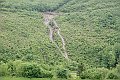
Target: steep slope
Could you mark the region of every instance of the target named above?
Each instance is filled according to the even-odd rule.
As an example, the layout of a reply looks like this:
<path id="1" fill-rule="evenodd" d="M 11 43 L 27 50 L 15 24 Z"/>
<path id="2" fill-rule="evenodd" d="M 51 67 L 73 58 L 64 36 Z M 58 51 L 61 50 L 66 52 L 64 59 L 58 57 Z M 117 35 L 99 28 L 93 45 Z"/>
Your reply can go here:
<path id="1" fill-rule="evenodd" d="M 85 0 L 87 1 L 81 0 L 73 0 L 71 1 L 57 10 L 57 11 L 61 11 L 66 13 L 65 14 L 57 18 L 56 19 L 61 29 L 62 35 L 63 33 L 67 42 L 67 49 L 71 57 L 70 58 L 74 60 L 72 61 L 76 61 L 86 63 L 92 66 L 102 66 L 106 67 L 109 63 L 108 64 L 105 62 L 105 55 L 110 53 L 112 50 L 113 57 L 115 57 L 115 53 L 116 55 L 114 48 L 115 45 L 120 43 L 120 21 L 120 14 L 119 16 L 120 10 L 120 4 L 119 6 L 120 1 L 116 0 Z M 112 67 L 115 63 L 114 59 L 113 58 Z M 112 57 L 107 57 L 107 59 L 110 59 Z M 107 61 L 109 62 L 109 60 Z"/>
<path id="2" fill-rule="evenodd" d="M 58 59 L 62 57 L 57 54 L 58 53 L 60 52 L 56 49 L 55 45 L 50 42 L 48 34 L 47 28 L 43 23 L 43 18 L 41 14 L 42 13 L 28 12 L 18 12 L 14 13 L 10 12 L 2 11 L 0 13 L 0 47 L 0 52 L 1 58 L 0 56 L 0 61 L 7 62 L 10 60 L 21 59 L 27 61 L 32 61 L 44 63 L 44 62 L 51 63 L 58 63 L 53 61 L 56 61 L 56 58 L 59 61 Z"/>
<path id="3" fill-rule="evenodd" d="M 35 11 L 45 12 L 46 11 L 53 11 L 57 9 L 61 6 L 68 2 L 70 0 L 43 0 L 45 1 L 41 0 L 1 0 L 0 4 L 0 8 L 4 9 L 8 8 L 7 9 L 17 10 L 18 11 L 22 10 Z"/>
<path id="4" fill-rule="evenodd" d="M 109 46 L 114 47 L 115 44 L 119 43 L 119 34 L 120 26 L 119 28 L 120 23 L 119 22 L 120 18 L 119 11 L 119 1 L 115 0 L 116 1 L 107 0 L 103 1 L 97 0 L 99 1 L 89 0 L 84 1 L 82 0 L 72 0 L 64 4 L 56 11 L 69 12 L 71 13 L 66 13 L 59 16 L 60 17 L 55 18 L 61 30 L 61 34 L 64 35 L 64 38 L 66 42 L 67 51 L 70 57 L 73 61 L 80 62 L 84 62 L 87 66 L 87 64 L 96 66 L 103 65 L 99 64 L 99 60 L 98 58 L 101 54 L 99 53 L 104 53 L 104 49 L 106 49 L 108 45 Z M 47 7 L 46 6 L 46 10 L 49 10 L 51 7 L 59 5 L 59 3 L 63 3 L 65 1 L 54 1 L 56 0 L 51 1 L 47 0 L 42 2 L 42 0 L 40 4 L 36 3 L 41 1 L 39 0 L 32 1 L 28 0 L 24 0 L 20 1 L 17 5 L 18 0 L 11 0 L 13 1 L 7 0 L 1 2 L 2 5 L 1 10 L 1 37 L 2 35 L 1 39 L 1 54 L 7 52 L 8 54 L 10 50 L 10 54 L 3 55 L 2 59 L 4 60 L 5 58 L 5 62 L 7 61 L 9 57 L 3 58 L 7 55 L 10 55 L 13 50 L 13 55 L 17 53 L 21 55 L 21 50 L 27 57 L 30 54 L 26 55 L 27 53 L 40 55 L 39 57 L 40 59 L 42 55 L 43 56 L 41 60 L 47 55 L 47 59 L 58 58 L 58 56 L 59 55 L 55 56 L 54 55 L 59 52 L 56 50 L 55 45 L 51 44 L 48 37 L 49 32 L 47 28 L 43 23 L 43 19 L 42 15 L 39 16 L 37 12 L 28 12 L 33 9 L 34 10 L 38 9 L 38 8 L 44 11 L 44 9 L 37 5 L 42 4 L 46 4 L 51 5 Z M 55 42 L 61 47 L 62 47 L 61 43 L 60 38 L 56 36 L 55 38 Z M 88 5 L 88 6 L 82 10 L 80 7 L 83 5 Z M 36 6 L 36 8 L 35 9 L 32 5 Z M 13 57 L 14 60 L 17 57 Z M 53 59 L 53 62 L 57 60 Z M 29 10 L 27 11 L 23 11 L 25 10 Z M 23 54 L 21 58 L 23 58 Z M 23 4 L 23 6 L 20 5 Z M 111 5 L 111 7 L 108 6 Z M 27 3 L 28 5 L 25 4 Z M 3 37 L 5 36 L 6 38 Z M 95 63 L 97 64 L 92 64 Z"/>
<path id="5" fill-rule="evenodd" d="M 109 69 L 113 68 L 113 69 L 118 65 L 116 64 L 120 64 L 120 4 L 120 0 L 0 0 L 0 56 L 0 64 L 9 66 L 9 63 L 13 62 L 19 62 L 19 61 L 16 60 L 20 60 L 20 62 L 23 62 L 27 65 L 28 64 L 27 62 L 31 63 L 30 64 L 34 63 L 41 66 L 42 65 L 45 69 L 46 70 L 55 72 L 60 69 L 65 68 L 63 71 L 67 71 L 66 69 L 68 69 L 74 73 L 79 75 L 84 71 L 88 69 L 91 69 L 91 71 L 96 71 L 96 67 L 103 71 L 101 67 L 103 67 L 107 70 L 112 71 Z M 55 17 L 54 16 L 50 17 L 56 25 L 57 26 L 59 26 L 59 31 L 58 28 L 54 34 L 53 33 L 52 29 L 47 27 L 48 23 L 47 22 L 47 26 L 45 26 L 44 21 L 43 12 L 52 12 L 51 11 L 59 12 L 57 13 L 61 14 Z M 71 62 L 67 62 L 63 57 L 64 56 L 58 55 L 61 53 L 60 49 L 67 53 Z M 53 41 L 57 44 L 54 44 L 50 41 Z M 1 72 L 4 67 L 3 66 L 0 70 Z M 98 73 L 102 73 L 99 71 L 98 69 Z M 76 73 L 80 71 L 80 74 Z M 95 68 L 95 69 L 92 70 L 91 68 Z M 8 69 L 5 71 L 9 72 Z M 19 68 L 18 65 L 16 69 Z M 50 67 L 51 68 L 46 68 L 46 67 Z M 48 31 L 51 30 L 51 32 Z M 63 35 L 63 37 L 60 36 Z M 59 32 L 60 29 L 60 34 Z M 55 46 L 57 45 L 58 47 Z M 10 74 L 12 73 L 11 71 Z"/>
<path id="6" fill-rule="evenodd" d="M 73 0 L 69 2 L 65 5 L 59 8 L 58 11 L 65 12 L 82 12 L 86 11 L 101 10 L 107 10 L 113 8 L 111 9 L 115 8 L 115 9 L 120 7 L 119 3 L 120 5 L 120 1 L 118 0 Z"/>
<path id="7" fill-rule="evenodd" d="M 54 13 L 43 13 L 44 18 L 44 22 L 45 24 L 49 29 L 49 36 L 52 43 L 54 43 L 62 55 L 65 59 L 69 60 L 68 55 L 66 51 L 65 45 L 65 41 L 63 37 L 60 32 L 60 29 L 55 20 L 54 21 L 55 16 L 58 16 Z M 53 34 L 57 33 L 61 40 L 62 46 L 62 51 L 59 46 L 59 44 L 58 46 L 54 39 L 55 35 Z"/>

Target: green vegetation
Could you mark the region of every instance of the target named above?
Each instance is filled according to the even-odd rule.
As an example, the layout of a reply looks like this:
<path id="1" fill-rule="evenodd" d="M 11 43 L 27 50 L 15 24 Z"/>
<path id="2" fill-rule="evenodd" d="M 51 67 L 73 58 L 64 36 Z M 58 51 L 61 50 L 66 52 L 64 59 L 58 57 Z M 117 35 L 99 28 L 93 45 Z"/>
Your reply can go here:
<path id="1" fill-rule="evenodd" d="M 57 51 L 53 44 L 51 44 L 47 35 L 47 31 L 45 26 L 43 25 L 42 18 L 41 14 L 37 13 L 28 12 L 20 12 L 16 13 L 1 11 L 0 16 L 1 14 L 1 22 L 0 26 L 1 30 L 0 39 L 0 49 L 1 53 L 0 53 L 2 56 L 1 55 L 0 60 L 6 63 L 7 62 L 10 60 L 23 59 L 21 60 L 28 61 L 33 61 L 43 63 L 45 60 L 42 59 L 46 59 L 46 63 L 47 62 L 51 61 L 48 59 L 50 58 L 48 57 L 53 58 L 55 57 L 49 57 L 51 56 L 49 55 L 53 56 L 55 55 Z M 47 57 L 47 59 L 45 58 L 42 57 Z M 48 50 L 51 49 L 50 51 Z M 47 56 L 48 54 L 49 56 Z M 58 56 L 54 56 L 56 57 Z"/>
<path id="2" fill-rule="evenodd" d="M 39 11 L 43 12 L 48 11 L 54 11 L 55 10 L 66 3 L 70 1 L 68 0 L 56 0 L 58 1 L 54 0 L 43 0 L 45 1 L 41 0 L 1 0 L 1 4 L 0 7 L 4 8 L 2 9 L 7 8 L 17 10 L 24 10 L 35 11 Z"/>
<path id="3" fill-rule="evenodd" d="M 59 8 L 57 11 L 66 12 L 82 12 L 89 11 L 104 10 L 119 9 L 120 5 L 119 6 L 120 2 L 119 0 L 72 0 L 70 1 L 65 5 Z"/>
<path id="4" fill-rule="evenodd" d="M 2 80 L 51 80 L 50 78 L 31 78 L 33 79 L 29 78 L 17 77 L 2 77 L 4 78 L 0 78 Z M 57 78 L 53 79 L 52 80 L 61 80 L 61 79 L 55 79 Z M 68 80 L 66 79 L 62 79 L 63 80 Z"/>
<path id="5" fill-rule="evenodd" d="M 38 80 L 58 80 L 62 78 L 62 80 L 67 79 L 73 80 L 78 79 L 102 79 L 100 80 L 109 79 L 120 79 L 120 22 L 120 0 L 0 0 L 0 80 Z M 42 12 L 53 12 L 53 11 L 57 13 L 61 13 L 61 15 L 56 17 L 55 19 L 65 40 L 66 44 L 66 48 L 70 61 L 65 60 L 56 47 L 49 39 L 49 29 L 45 26 L 43 17 Z M 59 37 L 55 37 L 55 42 L 60 46 L 62 46 Z M 50 25 L 54 25 L 51 20 Z"/>
<path id="6" fill-rule="evenodd" d="M 67 80 L 68 76 L 68 70 L 64 69 L 59 69 L 57 72 L 57 77 L 60 78 L 66 78 Z"/>

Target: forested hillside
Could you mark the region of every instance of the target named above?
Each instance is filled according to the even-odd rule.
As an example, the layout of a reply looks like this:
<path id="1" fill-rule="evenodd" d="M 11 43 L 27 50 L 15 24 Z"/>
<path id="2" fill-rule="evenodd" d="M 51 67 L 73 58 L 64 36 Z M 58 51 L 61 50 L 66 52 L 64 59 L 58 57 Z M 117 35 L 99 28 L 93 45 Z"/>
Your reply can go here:
<path id="1" fill-rule="evenodd" d="M 120 21 L 120 0 L 0 0 L 0 80 L 17 80 L 13 77 L 17 77 L 21 80 L 24 80 L 24 78 L 20 78 L 18 77 L 33 78 L 40 78 L 40 80 L 46 79 L 47 80 L 52 78 L 53 80 L 62 79 L 62 78 L 75 80 L 84 79 L 102 79 L 100 80 L 107 79 L 120 79 Z M 68 59 L 65 58 L 65 53 L 68 57 Z M 53 41 L 50 40 L 49 37 L 52 37 Z M 10 79 L 8 76 L 14 76 Z M 50 32 L 51 29 L 54 32 Z M 45 20 L 47 21 L 45 24 Z"/>
<path id="2" fill-rule="evenodd" d="M 87 11 L 102 10 L 107 10 L 105 11 L 109 10 L 113 9 L 111 10 L 115 9 L 115 10 L 119 8 L 120 7 L 119 3 L 120 4 L 119 0 L 72 0 L 70 1 L 65 5 L 59 8 L 57 11 L 66 12 L 82 12 Z"/>
<path id="3" fill-rule="evenodd" d="M 68 50 L 72 56 L 77 56 L 75 57 L 71 57 L 76 59 L 78 56 L 78 60 L 80 60 L 80 57 L 82 57 L 82 61 L 86 61 L 90 63 L 88 64 L 93 64 L 97 66 L 107 66 L 107 64 L 103 62 L 105 60 L 101 61 L 100 56 L 102 59 L 104 55 L 104 58 L 106 54 L 110 55 L 114 54 L 114 47 L 117 45 L 119 45 L 120 39 L 120 32 L 119 34 L 120 28 L 120 17 L 119 12 L 120 14 L 119 7 L 119 2 L 116 1 L 118 0 L 113 1 L 107 0 L 103 1 L 97 0 L 96 1 L 92 0 L 85 0 L 87 1 L 81 0 L 80 1 L 76 0 L 74 0 L 68 3 L 62 8 L 58 9 L 60 10 L 67 13 L 62 16 L 58 17 L 57 20 L 59 24 L 59 25 L 62 29 L 63 33 L 66 37 L 67 44 Z M 86 7 L 84 10 L 80 9 L 82 8 L 74 9 L 81 6 L 85 4 L 90 6 Z M 109 7 L 102 6 L 102 4 L 107 5 L 112 5 L 114 6 L 109 8 Z M 98 5 L 101 5 L 101 8 L 97 8 Z M 92 10 L 87 10 L 87 8 L 89 8 Z M 76 4 L 79 2 L 79 4 L 79 5 Z M 71 6 L 71 4 L 73 5 L 75 6 Z M 111 57 L 108 58 L 112 59 Z M 80 10 L 81 10 L 83 11 L 79 11 Z M 102 64 L 97 64 L 100 63 Z M 106 2 L 108 3 L 105 3 Z M 94 9 L 95 8 L 97 9 Z M 67 11 L 68 10 L 70 11 Z M 74 11 L 71 11 L 72 10 Z M 69 12 L 71 13 L 68 13 Z M 114 63 L 114 60 L 113 61 Z"/>
<path id="4" fill-rule="evenodd" d="M 34 11 L 38 11 L 42 12 L 47 11 L 53 11 L 57 9 L 61 6 L 67 3 L 68 2 L 70 1 L 68 0 L 43 0 L 45 1 L 41 0 L 1 0 L 1 5 L 0 6 L 3 8 L 7 8 L 15 10 L 23 10 Z"/>

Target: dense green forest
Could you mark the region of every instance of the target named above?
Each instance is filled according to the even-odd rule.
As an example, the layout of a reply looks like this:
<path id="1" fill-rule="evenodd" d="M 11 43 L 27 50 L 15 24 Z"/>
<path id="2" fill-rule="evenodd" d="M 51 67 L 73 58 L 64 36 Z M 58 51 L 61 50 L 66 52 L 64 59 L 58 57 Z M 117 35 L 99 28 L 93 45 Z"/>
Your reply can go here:
<path id="1" fill-rule="evenodd" d="M 19 80 L 27 80 L 27 78 L 32 78 L 36 80 L 40 77 L 40 80 L 50 80 L 48 79 L 56 80 L 71 79 L 69 80 L 92 79 L 98 79 L 102 80 L 107 79 L 120 79 L 120 0 L 0 0 L 0 80 L 15 80 L 16 76 Z M 43 12 L 53 12 L 58 14 L 54 19 L 57 23 L 60 29 L 60 31 L 66 43 L 65 47 L 69 58 L 69 60 L 67 60 L 61 55 L 59 50 L 56 45 L 51 42 L 49 38 L 49 31 L 48 27 L 44 23 L 44 19 Z M 54 38 L 56 43 L 61 47 L 62 43 L 56 33 Z M 54 27 L 53 23 L 52 24 Z"/>

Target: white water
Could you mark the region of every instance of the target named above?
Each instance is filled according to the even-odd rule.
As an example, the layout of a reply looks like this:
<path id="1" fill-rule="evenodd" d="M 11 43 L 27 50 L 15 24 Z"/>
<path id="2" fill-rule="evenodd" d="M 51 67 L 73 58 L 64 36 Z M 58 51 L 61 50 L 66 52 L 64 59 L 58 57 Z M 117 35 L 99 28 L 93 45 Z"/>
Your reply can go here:
<path id="1" fill-rule="evenodd" d="M 51 14 L 47 13 L 46 15 L 45 13 L 43 14 L 44 18 L 44 23 L 49 29 L 49 37 L 52 43 L 56 44 L 55 45 L 58 49 L 62 55 L 65 59 L 69 60 L 67 52 L 65 46 L 65 41 L 63 37 L 60 33 L 60 29 L 57 24 L 55 20 L 54 21 L 54 17 L 57 16 L 55 14 Z M 55 42 L 53 38 L 54 34 L 54 32 L 57 32 L 58 35 L 61 39 L 63 52 L 59 47 Z M 54 27 L 53 29 L 49 24 L 49 22 L 52 20 L 54 24 Z M 56 31 L 54 28 L 57 28 Z"/>

